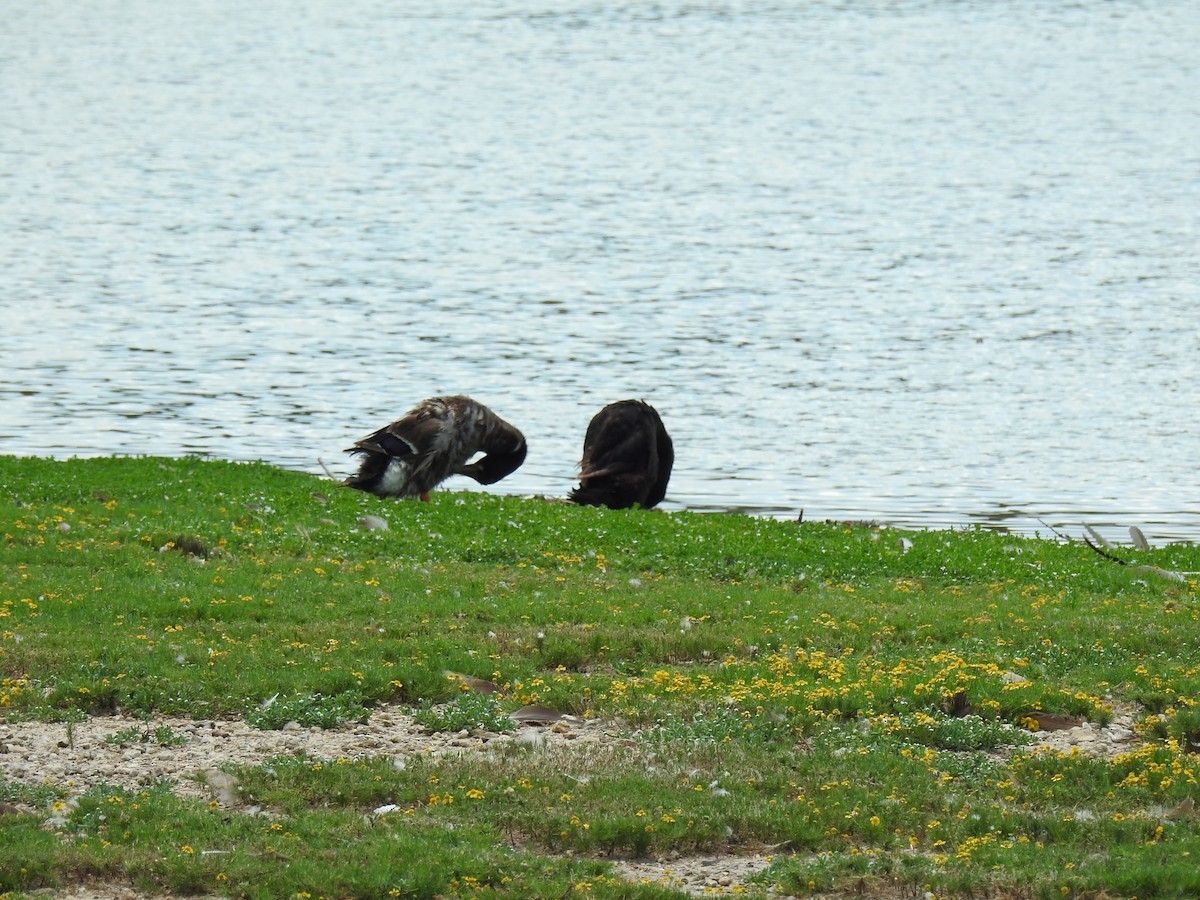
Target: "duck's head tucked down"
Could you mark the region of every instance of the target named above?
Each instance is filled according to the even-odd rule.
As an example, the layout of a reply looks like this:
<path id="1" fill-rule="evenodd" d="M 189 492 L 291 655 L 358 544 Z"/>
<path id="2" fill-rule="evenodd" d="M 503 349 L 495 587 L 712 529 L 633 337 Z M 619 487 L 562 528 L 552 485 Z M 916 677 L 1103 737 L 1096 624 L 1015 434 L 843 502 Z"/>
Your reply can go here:
<path id="1" fill-rule="evenodd" d="M 526 458 L 527 446 L 522 433 L 482 404 L 466 396 L 431 397 L 418 404 L 401 418 L 358 441 L 347 452 L 362 456 L 359 471 L 345 481 L 345 485 L 384 497 L 418 497 L 427 501 L 429 491 L 450 476 L 456 474 L 466 475 L 485 485 L 495 483 L 517 469 Z M 484 453 L 483 457 L 472 463 L 467 463 L 476 453 Z"/>
<path id="2" fill-rule="evenodd" d="M 592 418 L 586 432 L 580 471 L 580 486 L 569 493 L 568 500 L 583 505 L 600 505 L 617 509 L 639 506 L 646 508 L 654 507 L 664 499 L 674 460 L 673 444 L 657 411 L 640 400 L 624 400 L 606 406 Z"/>

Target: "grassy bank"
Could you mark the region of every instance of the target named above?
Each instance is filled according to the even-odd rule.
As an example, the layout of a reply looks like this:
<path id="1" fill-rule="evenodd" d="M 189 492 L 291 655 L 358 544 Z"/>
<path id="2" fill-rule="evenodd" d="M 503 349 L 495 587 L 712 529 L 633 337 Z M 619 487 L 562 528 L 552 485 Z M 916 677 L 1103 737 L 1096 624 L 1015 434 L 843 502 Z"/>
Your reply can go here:
<path id="1" fill-rule="evenodd" d="M 333 765 L 296 758 L 236 774 L 280 819 L 234 817 L 161 791 L 94 790 L 72 806 L 57 830 L 35 815 L 0 815 L 0 892 L 26 891 L 90 875 L 171 889 L 243 896 L 672 896 L 668 890 L 612 880 L 604 855 L 776 848 L 767 880 L 798 896 L 846 892 L 1011 897 L 1192 897 L 1200 895 L 1200 827 L 1191 810 L 1200 791 L 1200 640 L 1195 579 L 1197 548 L 1118 549 L 1126 566 L 1078 544 L 973 532 L 902 533 L 848 525 L 782 522 L 738 516 L 607 511 L 525 499 L 439 491 L 430 503 L 382 501 L 323 480 L 262 465 L 167 459 L 57 461 L 0 458 L 0 716 L 63 719 L 117 711 L 133 716 L 248 717 L 267 728 L 310 714 L 324 726 L 361 717 L 380 704 L 463 703 L 447 669 L 504 686 L 495 717 L 527 703 L 621 722 L 629 740 L 579 767 L 530 752 L 394 766 L 380 759 Z M 1025 729 L 1043 713 L 1108 722 L 1115 704 L 1137 704 L 1145 744 L 1111 760 L 1027 750 Z M 0 754 L 0 800 L 47 809 L 65 798 L 64 787 L 10 783 Z M 401 812 L 381 825 L 362 816 L 383 803 Z"/>

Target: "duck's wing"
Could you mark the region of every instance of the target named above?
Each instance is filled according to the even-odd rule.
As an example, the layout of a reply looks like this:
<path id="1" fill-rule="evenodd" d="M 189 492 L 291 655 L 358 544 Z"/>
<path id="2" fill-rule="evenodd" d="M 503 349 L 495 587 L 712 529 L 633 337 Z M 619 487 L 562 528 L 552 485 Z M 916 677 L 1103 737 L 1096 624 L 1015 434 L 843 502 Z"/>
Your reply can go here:
<path id="1" fill-rule="evenodd" d="M 390 457 L 401 458 L 416 457 L 420 452 L 415 444 L 401 433 L 392 430 L 397 423 L 393 423 L 354 443 L 346 452 L 355 453 L 378 454 Z"/>
<path id="2" fill-rule="evenodd" d="M 355 443 L 347 452 L 356 453 L 379 454 L 398 459 L 414 459 L 424 456 L 445 443 L 444 432 L 448 418 L 444 407 L 437 398 L 432 398 L 419 405 L 399 419 L 387 425 Z"/>

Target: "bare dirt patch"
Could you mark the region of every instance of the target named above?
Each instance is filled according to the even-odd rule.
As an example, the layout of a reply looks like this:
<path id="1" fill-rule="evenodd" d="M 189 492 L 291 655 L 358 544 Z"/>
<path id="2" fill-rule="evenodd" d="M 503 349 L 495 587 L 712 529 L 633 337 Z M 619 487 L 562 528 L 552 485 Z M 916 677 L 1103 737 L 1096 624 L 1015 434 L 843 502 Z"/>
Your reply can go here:
<path id="1" fill-rule="evenodd" d="M 486 752 L 516 746 L 537 753 L 552 754 L 587 745 L 611 744 L 624 739 L 604 723 L 572 719 L 521 728 L 510 734 L 483 732 L 429 733 L 400 710 L 385 708 L 373 711 L 368 722 L 328 730 L 292 726 L 276 731 L 256 730 L 244 722 L 162 718 L 146 720 L 115 716 L 91 718 L 78 723 L 0 722 L 0 772 L 7 781 L 63 787 L 77 795 L 101 783 L 139 789 L 167 781 L 178 795 L 216 802 L 224 808 L 254 814 L 257 809 L 240 796 L 236 783 L 221 770 L 230 765 L 258 765 L 276 757 L 297 755 L 328 760 L 391 756 L 401 761 L 415 756 Z M 761 893 L 761 889 L 747 886 L 744 879 L 769 866 L 769 857 L 754 855 L 724 856 L 711 855 L 670 860 L 613 860 L 615 872 L 630 881 L 659 884 L 699 895 Z M 81 885 L 57 896 L 74 900 L 146 900 L 126 886 Z M 153 738 L 160 728 L 179 740 L 164 745 Z M 22 810 L 43 817 L 54 826 L 50 810 Z"/>

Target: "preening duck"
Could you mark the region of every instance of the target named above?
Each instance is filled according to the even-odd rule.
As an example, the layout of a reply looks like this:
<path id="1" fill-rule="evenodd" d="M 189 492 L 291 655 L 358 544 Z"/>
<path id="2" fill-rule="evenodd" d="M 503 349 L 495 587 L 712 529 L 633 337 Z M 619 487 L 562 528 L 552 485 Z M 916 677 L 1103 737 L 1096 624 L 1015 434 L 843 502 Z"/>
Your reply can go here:
<path id="1" fill-rule="evenodd" d="M 527 446 L 522 433 L 482 404 L 466 396 L 450 396 L 425 399 L 400 418 L 357 442 L 346 452 L 363 456 L 358 472 L 344 482 L 347 486 L 385 497 L 418 497 L 427 501 L 431 490 L 451 475 L 465 475 L 484 485 L 493 484 L 516 470 L 526 458 Z M 486 454 L 474 463 L 467 463 L 477 453 Z"/>
<path id="2" fill-rule="evenodd" d="M 664 499 L 674 460 L 673 444 L 657 411 L 640 400 L 624 400 L 607 405 L 592 418 L 586 431 L 580 471 L 580 486 L 569 493 L 568 500 L 583 505 L 601 505 L 616 509 L 638 506 L 652 508 Z"/>

